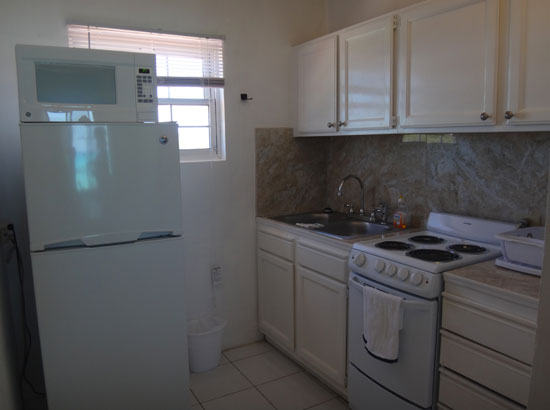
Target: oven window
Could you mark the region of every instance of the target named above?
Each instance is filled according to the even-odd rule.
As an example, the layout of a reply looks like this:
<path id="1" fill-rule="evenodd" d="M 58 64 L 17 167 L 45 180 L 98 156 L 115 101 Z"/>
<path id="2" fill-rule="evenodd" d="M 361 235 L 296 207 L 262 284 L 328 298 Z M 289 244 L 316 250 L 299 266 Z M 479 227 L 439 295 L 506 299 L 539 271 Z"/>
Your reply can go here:
<path id="1" fill-rule="evenodd" d="M 37 98 L 38 102 L 53 103 L 76 104 L 116 104 L 116 89 L 115 66 L 109 66 L 74 64 L 44 63 L 35 63 Z"/>

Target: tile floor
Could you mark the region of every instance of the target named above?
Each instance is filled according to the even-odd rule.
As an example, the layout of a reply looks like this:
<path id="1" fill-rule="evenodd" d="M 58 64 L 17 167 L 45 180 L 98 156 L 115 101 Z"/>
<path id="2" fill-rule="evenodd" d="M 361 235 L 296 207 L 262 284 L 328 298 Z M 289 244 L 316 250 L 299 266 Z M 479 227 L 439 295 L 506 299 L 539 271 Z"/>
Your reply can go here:
<path id="1" fill-rule="evenodd" d="M 191 375 L 192 410 L 217 410 L 348 410 L 346 403 L 334 393 L 319 383 L 316 379 L 305 373 L 303 369 L 280 353 L 266 342 L 259 342 L 223 352 L 222 359 L 219 366 L 215 369 L 208 372 Z"/>

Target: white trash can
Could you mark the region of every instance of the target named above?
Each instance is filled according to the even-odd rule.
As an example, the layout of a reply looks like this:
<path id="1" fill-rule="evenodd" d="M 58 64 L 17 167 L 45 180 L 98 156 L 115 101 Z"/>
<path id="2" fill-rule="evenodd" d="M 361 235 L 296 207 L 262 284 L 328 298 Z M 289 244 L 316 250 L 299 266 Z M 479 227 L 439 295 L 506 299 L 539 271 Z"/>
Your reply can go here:
<path id="1" fill-rule="evenodd" d="M 227 321 L 219 317 L 213 316 L 189 321 L 187 330 L 188 334 L 189 364 L 191 372 L 196 373 L 204 372 L 213 369 L 218 366 L 221 356 L 221 346 L 223 330 L 225 328 Z"/>

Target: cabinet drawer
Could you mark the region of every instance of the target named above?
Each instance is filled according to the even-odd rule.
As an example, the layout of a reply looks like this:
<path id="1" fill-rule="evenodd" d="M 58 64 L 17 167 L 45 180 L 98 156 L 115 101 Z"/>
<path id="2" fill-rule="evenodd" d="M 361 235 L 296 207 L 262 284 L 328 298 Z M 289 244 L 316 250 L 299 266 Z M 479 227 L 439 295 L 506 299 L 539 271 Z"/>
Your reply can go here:
<path id="1" fill-rule="evenodd" d="M 528 364 L 532 364 L 534 353 L 534 348 L 536 329 L 535 324 L 517 316 L 511 315 L 451 294 L 444 293 L 443 305 L 442 326 L 444 328 L 506 355 Z"/>
<path id="2" fill-rule="evenodd" d="M 297 263 L 307 268 L 325 275 L 329 277 L 344 283 L 347 281 L 349 251 L 345 251 L 318 243 L 310 241 L 300 240 L 296 248 L 296 259 Z"/>
<path id="3" fill-rule="evenodd" d="M 290 261 L 294 261 L 294 237 L 291 235 L 281 231 L 267 227 L 261 227 L 257 233 L 257 246 L 261 249 Z"/>
<path id="4" fill-rule="evenodd" d="M 531 367 L 513 359 L 462 338 L 442 329 L 440 364 L 466 377 L 487 387 L 492 390 L 525 406 L 528 400 L 530 380 Z"/>
<path id="5" fill-rule="evenodd" d="M 444 368 L 440 368 L 440 377 L 439 400 L 441 404 L 438 408 L 445 408 L 445 406 L 454 410 L 470 410 L 474 409 L 481 410 L 523 410 L 524 408 L 464 378 L 459 375 Z"/>

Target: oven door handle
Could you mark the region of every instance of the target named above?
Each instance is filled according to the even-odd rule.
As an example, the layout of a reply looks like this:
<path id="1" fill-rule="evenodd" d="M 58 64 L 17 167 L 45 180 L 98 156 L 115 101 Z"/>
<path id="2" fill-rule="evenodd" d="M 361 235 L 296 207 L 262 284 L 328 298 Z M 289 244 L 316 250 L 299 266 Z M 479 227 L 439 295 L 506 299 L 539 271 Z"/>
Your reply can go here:
<path id="1" fill-rule="evenodd" d="M 402 310 L 409 307 L 413 308 L 418 307 L 416 308 L 424 307 L 427 303 L 424 301 L 419 301 L 403 298 L 402 299 L 401 308 Z M 376 289 L 375 287 L 370 285 L 366 283 L 362 283 L 358 278 L 354 276 L 349 282 L 350 287 L 353 287 L 361 291 L 361 295 L 364 287 L 367 286 L 373 288 L 382 292 L 390 293 L 380 289 Z"/>

